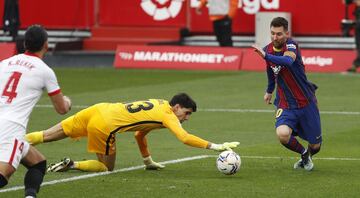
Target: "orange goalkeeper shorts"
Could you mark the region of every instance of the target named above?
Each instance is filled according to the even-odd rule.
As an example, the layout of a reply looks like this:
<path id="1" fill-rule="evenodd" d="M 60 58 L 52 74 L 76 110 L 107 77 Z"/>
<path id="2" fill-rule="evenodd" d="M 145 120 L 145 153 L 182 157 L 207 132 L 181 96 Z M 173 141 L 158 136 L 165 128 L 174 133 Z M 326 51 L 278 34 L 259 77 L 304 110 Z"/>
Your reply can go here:
<path id="1" fill-rule="evenodd" d="M 103 154 L 112 154 L 116 152 L 115 143 L 115 133 L 110 137 L 110 131 L 107 126 L 105 122 L 98 109 L 99 104 L 87 108 L 64 120 L 61 123 L 63 129 L 65 134 L 69 137 L 76 139 L 82 137 L 88 137 L 88 152 Z"/>

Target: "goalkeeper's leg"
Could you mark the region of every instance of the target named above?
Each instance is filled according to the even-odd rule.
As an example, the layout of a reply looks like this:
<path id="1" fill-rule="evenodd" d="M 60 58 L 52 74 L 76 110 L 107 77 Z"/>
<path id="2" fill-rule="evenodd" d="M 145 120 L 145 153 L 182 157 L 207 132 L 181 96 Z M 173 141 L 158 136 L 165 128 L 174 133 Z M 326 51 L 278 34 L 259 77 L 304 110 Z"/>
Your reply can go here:
<path id="1" fill-rule="evenodd" d="M 90 160 L 78 161 L 74 161 L 69 158 L 64 158 L 61 162 L 54 164 L 50 165 L 48 168 L 48 172 L 62 172 L 70 170 L 80 170 L 86 172 L 99 172 L 112 171 L 114 168 L 116 157 L 116 152 L 113 153 L 108 155 L 103 154 L 99 154 L 97 153 L 98 160 Z"/>
<path id="2" fill-rule="evenodd" d="M 103 137 L 101 133 L 89 133 L 88 138 L 88 151 L 91 152 L 95 152 L 98 159 L 99 160 L 91 160 L 74 162 L 73 170 L 74 169 L 80 170 L 84 171 L 93 172 L 112 171 L 114 169 L 116 158 L 116 144 L 114 141 L 112 144 L 109 148 L 109 152 L 104 152 L 109 154 L 103 154 L 101 153 L 106 144 L 103 138 L 107 138 L 107 136 Z"/>
<path id="3" fill-rule="evenodd" d="M 98 158 L 98 160 L 92 160 L 76 161 L 70 162 L 67 168 L 67 170 L 79 170 L 87 172 L 97 172 L 112 171 L 114 168 L 116 157 L 116 152 L 113 153 L 109 155 L 100 154 L 96 154 Z"/>
<path id="4" fill-rule="evenodd" d="M 112 171 L 113 170 L 115 166 L 116 156 L 116 152 L 113 153 L 108 155 L 102 154 L 97 153 L 98 161 L 102 163 L 107 167 L 108 171 Z"/>
<path id="5" fill-rule="evenodd" d="M 98 158 L 98 160 L 91 160 L 79 161 L 75 161 L 73 162 L 73 166 L 69 169 L 74 169 L 89 172 L 97 172 L 112 171 L 114 168 L 116 157 L 116 152 L 113 153 L 108 155 L 102 154 L 96 154 Z"/>
<path id="6" fill-rule="evenodd" d="M 109 170 L 105 164 L 97 160 L 85 160 L 87 161 L 82 161 L 74 162 L 74 169 L 75 169 L 87 172 L 104 172 Z"/>

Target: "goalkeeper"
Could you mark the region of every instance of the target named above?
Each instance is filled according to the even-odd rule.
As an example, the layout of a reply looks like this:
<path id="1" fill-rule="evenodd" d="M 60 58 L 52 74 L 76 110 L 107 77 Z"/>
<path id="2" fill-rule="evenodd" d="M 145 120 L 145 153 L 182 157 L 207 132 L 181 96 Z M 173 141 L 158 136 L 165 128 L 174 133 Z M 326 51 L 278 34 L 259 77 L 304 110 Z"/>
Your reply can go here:
<path id="1" fill-rule="evenodd" d="M 192 112 L 196 112 L 196 104 L 186 93 L 181 93 L 176 95 L 169 101 L 158 99 L 151 99 L 143 101 L 138 101 L 130 103 L 100 103 L 89 107 L 79 112 L 47 130 L 30 133 L 26 135 L 26 139 L 33 145 L 41 143 L 55 141 L 69 137 L 73 138 L 88 137 L 88 151 L 96 154 L 98 160 L 73 161 L 69 158 L 65 158 L 59 163 L 53 164 L 48 167 L 48 172 L 61 172 L 69 170 L 79 170 L 91 172 L 112 171 L 115 165 L 116 153 L 115 135 L 122 132 L 133 131 L 145 165 L 145 169 L 161 169 L 165 166 L 153 161 L 148 148 L 146 136 L 149 132 L 155 129 L 167 128 L 183 143 L 193 147 L 203 148 L 218 151 L 230 150 L 238 146 L 239 142 L 228 142 L 221 144 L 214 144 L 189 133 L 182 128 L 181 123 L 189 119 Z"/>

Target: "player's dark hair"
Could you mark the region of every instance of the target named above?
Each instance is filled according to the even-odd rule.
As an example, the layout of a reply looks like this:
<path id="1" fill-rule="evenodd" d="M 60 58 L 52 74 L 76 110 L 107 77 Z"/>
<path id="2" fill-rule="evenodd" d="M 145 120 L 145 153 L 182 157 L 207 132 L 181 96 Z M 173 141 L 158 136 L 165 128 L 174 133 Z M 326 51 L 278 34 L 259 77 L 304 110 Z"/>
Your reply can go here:
<path id="1" fill-rule="evenodd" d="M 194 111 L 192 112 L 196 112 L 197 108 L 196 103 L 188 94 L 184 93 L 180 93 L 172 97 L 169 103 L 172 106 L 176 106 L 174 105 L 178 104 L 182 107 L 186 108 L 190 108 Z"/>
<path id="2" fill-rule="evenodd" d="M 46 31 L 42 26 L 38 25 L 33 25 L 29 27 L 28 28 L 25 33 L 24 44 L 25 50 L 29 51 L 30 52 L 37 52 L 41 50 L 44 44 L 47 40 L 48 39 L 48 35 Z"/>
<path id="3" fill-rule="evenodd" d="M 283 27 L 285 31 L 288 31 L 288 22 L 285 18 L 281 17 L 278 17 L 274 18 L 271 22 L 270 27 Z"/>

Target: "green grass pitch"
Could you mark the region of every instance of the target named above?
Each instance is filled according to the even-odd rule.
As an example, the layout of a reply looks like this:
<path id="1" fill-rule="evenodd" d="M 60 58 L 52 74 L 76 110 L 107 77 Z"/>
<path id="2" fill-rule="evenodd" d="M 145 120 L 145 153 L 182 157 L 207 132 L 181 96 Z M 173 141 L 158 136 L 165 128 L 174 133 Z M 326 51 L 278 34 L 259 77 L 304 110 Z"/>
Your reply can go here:
<path id="1" fill-rule="evenodd" d="M 45 129 L 87 106 L 100 102 L 108 102 L 129 101 L 153 98 L 169 99 L 178 92 L 187 92 L 197 101 L 199 110 L 182 126 L 189 132 L 215 143 L 221 143 L 225 141 L 241 141 L 240 146 L 235 150 L 242 158 L 242 167 L 236 175 L 226 176 L 217 171 L 215 166 L 216 152 L 208 150 L 193 148 L 182 144 L 166 129 L 154 131 L 148 135 L 148 143 L 153 159 L 160 162 L 197 156 L 206 155 L 204 158 L 167 164 L 165 169 L 160 171 L 145 171 L 141 168 L 125 171 L 117 171 L 143 164 L 132 133 L 117 134 L 117 157 L 115 173 L 71 181 L 66 180 L 88 175 L 89 173 L 73 171 L 62 173 L 50 173 L 45 176 L 45 185 L 41 189 L 38 197 L 194 197 L 313 197 L 358 197 L 360 184 L 360 75 L 322 74 L 312 73 L 308 75 L 309 79 L 320 87 L 317 92 L 321 114 L 323 135 L 323 147 L 319 154 L 314 157 L 315 169 L 311 172 L 291 169 L 298 156 L 294 153 L 289 151 L 278 143 L 274 128 L 274 107 L 263 103 L 263 96 L 267 81 L 265 73 L 251 72 L 187 71 L 147 70 L 136 70 L 105 68 L 55 68 L 58 79 L 64 93 L 73 99 L 73 108 L 69 114 L 64 116 L 57 115 L 53 109 L 45 106 L 51 103 L 45 93 L 32 114 L 28 127 L 30 131 Z M 75 160 L 95 159 L 95 155 L 86 152 L 86 139 L 78 141 L 68 139 L 36 146 L 47 158 L 49 163 L 56 162 L 67 155 Z M 0 198 L 23 197 L 23 176 L 26 170 L 21 166 L 11 179 L 8 186 L 0 190 Z"/>

